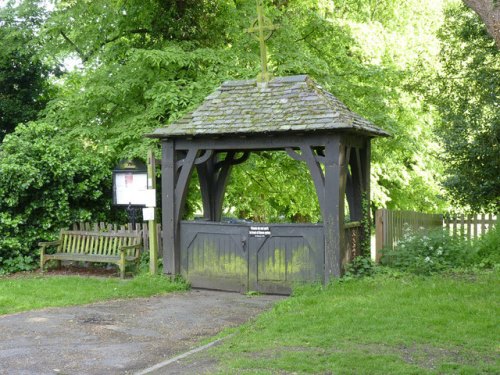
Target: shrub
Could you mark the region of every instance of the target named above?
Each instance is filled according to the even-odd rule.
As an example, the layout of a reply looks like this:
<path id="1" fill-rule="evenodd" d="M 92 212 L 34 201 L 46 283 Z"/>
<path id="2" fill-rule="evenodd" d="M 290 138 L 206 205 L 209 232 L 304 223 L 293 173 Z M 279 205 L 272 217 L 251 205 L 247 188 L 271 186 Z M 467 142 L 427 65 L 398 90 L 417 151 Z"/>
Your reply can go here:
<path id="1" fill-rule="evenodd" d="M 405 227 L 403 237 L 398 243 L 393 250 L 385 250 L 381 259 L 382 264 L 404 271 L 426 275 L 452 268 L 468 266 L 474 264 L 476 258 L 475 252 L 470 244 L 465 240 L 459 236 L 452 236 L 443 230 L 439 229 L 435 230 L 422 230 L 415 231 L 408 227 Z"/>
<path id="2" fill-rule="evenodd" d="M 497 225 L 495 228 L 490 230 L 476 241 L 474 245 L 477 252 L 476 255 L 478 267 L 479 266 L 482 268 L 491 268 L 500 265 L 500 227 Z"/>
<path id="3" fill-rule="evenodd" d="M 70 139 L 64 136 L 57 127 L 39 122 L 18 126 L 15 133 L 6 136 L 0 150 L 0 267 L 4 273 L 30 269 L 37 263 L 37 242 L 54 239 L 59 229 L 77 221 L 106 219 L 103 215 L 108 214 L 111 206 L 111 165 L 109 157 L 81 139 Z"/>
<path id="4" fill-rule="evenodd" d="M 150 256 L 150 255 L 149 251 L 143 251 L 140 257 L 139 265 L 138 270 L 140 274 L 149 274 Z M 163 265 L 163 260 L 162 258 L 158 258 L 157 263 L 158 270 L 158 274 L 162 275 Z"/>
<path id="5" fill-rule="evenodd" d="M 346 265 L 345 270 L 344 278 L 356 278 L 368 276 L 372 276 L 375 274 L 376 266 L 374 262 L 368 257 L 358 256 L 351 262 Z"/>

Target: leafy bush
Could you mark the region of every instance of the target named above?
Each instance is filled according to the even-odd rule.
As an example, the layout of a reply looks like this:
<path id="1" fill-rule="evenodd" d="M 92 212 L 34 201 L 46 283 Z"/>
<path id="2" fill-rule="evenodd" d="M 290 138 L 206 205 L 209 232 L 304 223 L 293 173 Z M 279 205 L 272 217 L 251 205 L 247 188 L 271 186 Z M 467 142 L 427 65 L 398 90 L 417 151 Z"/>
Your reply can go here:
<path id="1" fill-rule="evenodd" d="M 459 236 L 452 236 L 446 232 L 440 229 L 434 230 L 421 230 L 415 231 L 408 227 L 406 227 L 402 238 L 393 250 L 385 250 L 381 259 L 382 264 L 404 271 L 413 272 L 411 273 L 426 275 L 445 270 L 451 268 L 469 266 L 475 263 L 476 255 L 472 246 L 465 240 Z"/>
<path id="2" fill-rule="evenodd" d="M 358 256 L 350 263 L 346 265 L 345 270 L 344 278 L 356 278 L 368 276 L 373 276 L 376 271 L 376 264 L 372 261 L 370 257 L 366 257 Z"/>
<path id="3" fill-rule="evenodd" d="M 477 263 L 481 268 L 491 268 L 500 265 L 500 227 L 497 225 L 495 228 L 490 230 L 478 240 L 475 243 Z"/>
<path id="4" fill-rule="evenodd" d="M 150 256 L 149 251 L 143 251 L 141 254 L 139 263 L 138 272 L 141 274 L 149 274 Z M 162 258 L 158 258 L 157 263 L 158 270 L 158 274 L 162 275 L 163 265 L 163 260 Z"/>
<path id="5" fill-rule="evenodd" d="M 17 126 L 15 133 L 6 136 L 0 150 L 0 267 L 4 273 L 30 269 L 37 263 L 37 242 L 54 239 L 59 229 L 68 226 L 73 222 L 87 220 L 106 220 L 105 215 L 109 214 L 111 203 L 111 165 L 109 156 L 101 152 L 92 144 L 86 144 L 86 140 L 65 137 L 57 127 L 40 122 Z"/>
<path id="6" fill-rule="evenodd" d="M 4 263 L 0 269 L 0 276 L 3 275 L 15 272 L 24 271 L 30 271 L 36 268 L 37 264 L 34 259 L 30 256 L 17 255 L 16 257 L 7 258 L 2 262 L 3 258 L 0 258 L 0 264 Z"/>

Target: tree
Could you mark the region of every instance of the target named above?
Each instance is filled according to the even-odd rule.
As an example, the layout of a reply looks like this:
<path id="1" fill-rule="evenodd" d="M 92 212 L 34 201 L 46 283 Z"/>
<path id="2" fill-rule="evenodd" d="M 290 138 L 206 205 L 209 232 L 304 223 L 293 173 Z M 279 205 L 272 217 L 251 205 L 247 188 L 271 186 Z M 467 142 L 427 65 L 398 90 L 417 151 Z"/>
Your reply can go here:
<path id="1" fill-rule="evenodd" d="M 477 13 L 481 18 L 485 24 L 488 32 L 495 41 L 496 45 L 500 50 L 500 3 L 496 0 L 463 0 L 465 4 Z"/>
<path id="2" fill-rule="evenodd" d="M 89 144 L 82 144 L 79 140 L 64 135 L 55 125 L 39 122 L 19 125 L 14 133 L 6 136 L 0 150 L 0 272 L 30 269 L 37 261 L 35 250 L 39 241 L 53 239 L 54 234 L 61 228 L 67 227 L 77 221 L 97 220 L 111 217 L 111 171 L 109 167 L 109 154 Z"/>
<path id="3" fill-rule="evenodd" d="M 431 97 L 439 112 L 442 120 L 437 132 L 443 143 L 447 178 L 445 184 L 457 203 L 475 209 L 490 210 L 496 213 L 500 207 L 500 112 L 498 108 L 500 93 L 500 52 L 488 34 L 484 25 L 474 13 L 464 6 L 451 6 L 446 13 L 446 20 L 439 35 L 442 42 L 441 60 L 442 68 L 434 81 L 437 85 Z"/>
<path id="4" fill-rule="evenodd" d="M 0 143 L 6 134 L 12 132 L 19 123 L 23 123 L 35 119 L 37 115 L 45 106 L 49 98 L 51 88 L 48 82 L 48 78 L 51 71 L 37 56 L 37 51 L 39 47 L 34 44 L 35 31 L 43 17 L 41 12 L 36 6 L 15 7 L 8 5 L 0 10 L 0 42 L 2 46 L 0 53 Z"/>

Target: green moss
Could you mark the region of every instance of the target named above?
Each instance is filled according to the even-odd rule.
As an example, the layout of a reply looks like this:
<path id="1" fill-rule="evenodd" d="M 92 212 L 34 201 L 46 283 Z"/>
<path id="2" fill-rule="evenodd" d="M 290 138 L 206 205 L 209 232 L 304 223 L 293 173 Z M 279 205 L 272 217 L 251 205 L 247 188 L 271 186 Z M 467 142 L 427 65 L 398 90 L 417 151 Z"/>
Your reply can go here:
<path id="1" fill-rule="evenodd" d="M 248 270 L 248 263 L 246 259 L 232 251 L 226 251 L 220 249 L 214 241 L 202 241 L 203 246 L 195 246 L 189 254 L 188 267 L 188 274 L 192 274 L 224 277 L 225 276 L 229 276 L 246 277 Z"/>

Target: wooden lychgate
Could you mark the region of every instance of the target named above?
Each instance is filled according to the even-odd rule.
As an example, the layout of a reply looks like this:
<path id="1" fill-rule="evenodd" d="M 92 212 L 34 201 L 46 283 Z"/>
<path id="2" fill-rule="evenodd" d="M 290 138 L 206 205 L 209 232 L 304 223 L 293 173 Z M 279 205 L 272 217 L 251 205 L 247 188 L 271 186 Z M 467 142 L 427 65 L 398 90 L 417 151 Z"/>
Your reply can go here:
<path id="1" fill-rule="evenodd" d="M 327 284 L 332 277 L 341 277 L 343 265 L 353 255 L 353 241 L 359 243 L 362 238 L 353 231 L 363 219 L 363 199 L 368 200 L 370 188 L 370 140 L 376 136 L 388 136 L 386 132 L 350 110 L 345 105 L 306 75 L 275 78 L 263 84 L 254 80 L 225 82 L 196 109 L 168 127 L 158 129 L 149 137 L 160 138 L 162 145 L 162 197 L 164 270 L 168 274 L 184 274 L 195 287 L 201 287 L 286 293 L 294 282 L 320 281 Z M 281 150 L 308 167 L 315 186 L 322 217 L 322 224 L 281 226 L 267 223 L 235 225 L 221 222 L 224 193 L 232 167 L 246 161 L 252 152 Z M 203 204 L 204 223 L 182 221 L 188 183 L 196 168 Z M 347 224 L 344 212 L 346 200 L 349 207 L 350 216 Z M 264 228 L 261 232 L 253 227 Z"/>

